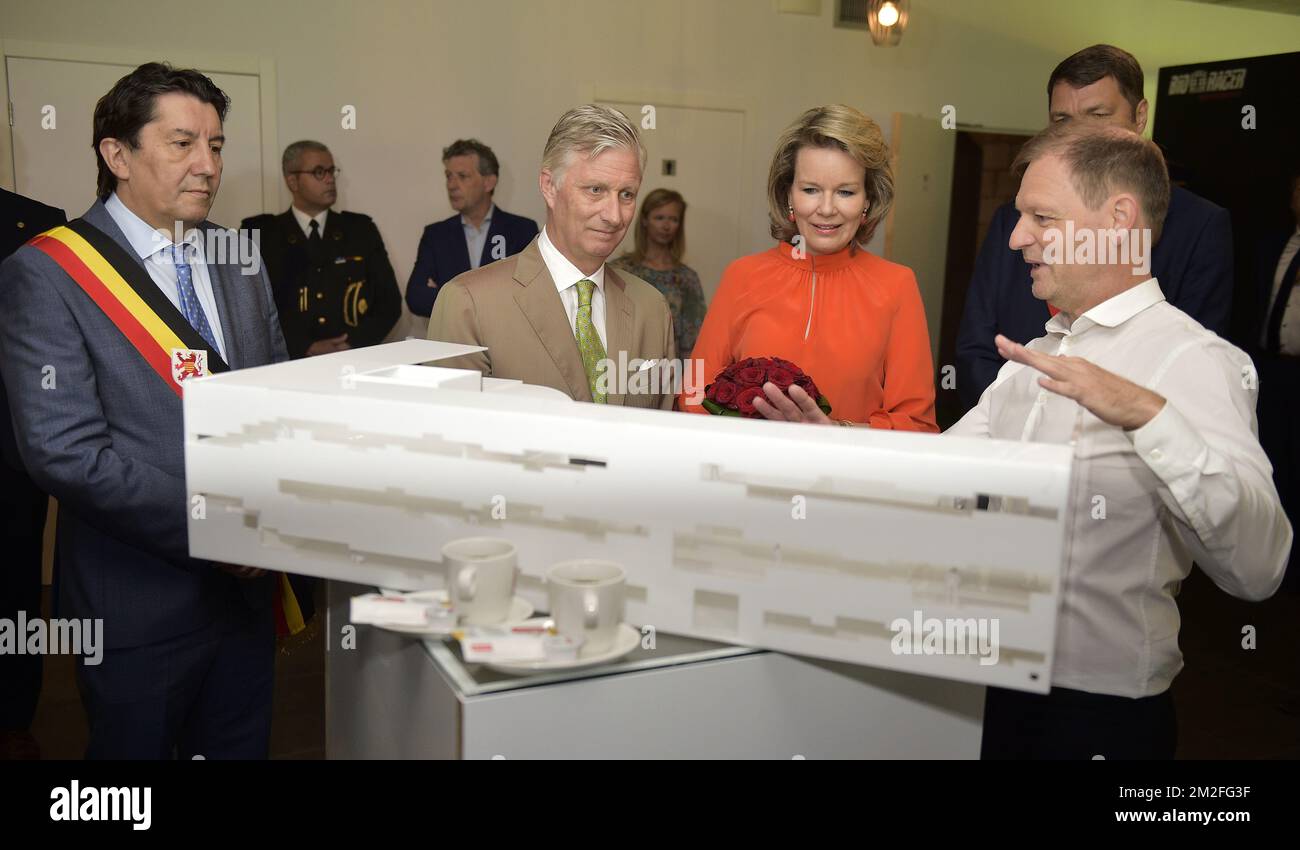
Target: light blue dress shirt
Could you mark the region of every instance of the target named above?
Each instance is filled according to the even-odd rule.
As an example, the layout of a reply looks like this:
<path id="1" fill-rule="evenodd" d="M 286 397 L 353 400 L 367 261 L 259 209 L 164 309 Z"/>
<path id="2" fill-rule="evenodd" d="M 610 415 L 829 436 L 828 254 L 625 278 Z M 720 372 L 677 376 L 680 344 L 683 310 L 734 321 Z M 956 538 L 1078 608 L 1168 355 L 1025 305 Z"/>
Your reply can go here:
<path id="1" fill-rule="evenodd" d="M 494 211 L 494 205 L 490 204 L 489 209 L 479 228 L 475 228 L 464 215 L 460 216 L 468 249 L 471 269 L 480 268 L 482 255 Z"/>
<path id="2" fill-rule="evenodd" d="M 176 308 L 181 311 L 177 274 L 171 256 L 172 234 L 163 235 L 130 210 L 115 193 L 105 203 L 105 208 L 126 237 L 152 279 Z M 192 281 L 214 336 L 220 355 L 225 362 L 230 363 L 220 315 L 207 264 L 202 231 L 193 227 L 185 235 L 184 242 L 190 246 L 187 250 L 192 270 Z"/>

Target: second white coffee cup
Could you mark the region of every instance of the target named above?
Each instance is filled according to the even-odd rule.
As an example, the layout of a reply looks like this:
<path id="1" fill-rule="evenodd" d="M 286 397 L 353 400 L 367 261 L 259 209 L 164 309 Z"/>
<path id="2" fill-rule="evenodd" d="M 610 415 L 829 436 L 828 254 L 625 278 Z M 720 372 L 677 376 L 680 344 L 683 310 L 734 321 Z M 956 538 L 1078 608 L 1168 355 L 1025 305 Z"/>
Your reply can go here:
<path id="1" fill-rule="evenodd" d="M 614 562 L 590 559 L 581 559 L 558 563 L 548 570 L 546 577 L 551 616 L 559 634 L 584 641 L 579 652 L 580 657 L 587 657 L 607 651 L 613 646 L 624 615 L 624 600 L 626 577 L 624 569 Z"/>
<path id="2" fill-rule="evenodd" d="M 442 548 L 442 555 L 447 571 L 446 577 L 448 590 L 453 608 L 464 623 L 479 625 L 497 624 L 507 620 L 514 595 L 518 570 L 516 548 L 510 542 L 496 538 L 475 537 L 451 541 Z"/>

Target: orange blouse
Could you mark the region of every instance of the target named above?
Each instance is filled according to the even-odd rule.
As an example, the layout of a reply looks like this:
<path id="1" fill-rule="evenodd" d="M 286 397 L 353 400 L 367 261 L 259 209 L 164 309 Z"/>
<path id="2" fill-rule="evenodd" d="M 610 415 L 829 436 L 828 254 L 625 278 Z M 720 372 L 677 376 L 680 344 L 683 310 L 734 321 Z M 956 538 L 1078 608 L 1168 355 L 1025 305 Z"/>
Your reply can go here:
<path id="1" fill-rule="evenodd" d="M 860 249 L 851 256 L 848 247 L 833 255 L 795 257 L 792 244 L 782 243 L 769 250 L 738 259 L 727 267 L 706 316 L 691 357 L 703 360 L 702 379 L 707 387 L 726 366 L 749 357 L 780 357 L 794 362 L 815 381 L 833 408 L 830 416 L 877 428 L 937 432 L 933 364 L 923 303 L 912 270 Z M 689 403 L 695 369 L 687 369 L 679 407 L 690 412 L 708 414 L 701 405 Z"/>

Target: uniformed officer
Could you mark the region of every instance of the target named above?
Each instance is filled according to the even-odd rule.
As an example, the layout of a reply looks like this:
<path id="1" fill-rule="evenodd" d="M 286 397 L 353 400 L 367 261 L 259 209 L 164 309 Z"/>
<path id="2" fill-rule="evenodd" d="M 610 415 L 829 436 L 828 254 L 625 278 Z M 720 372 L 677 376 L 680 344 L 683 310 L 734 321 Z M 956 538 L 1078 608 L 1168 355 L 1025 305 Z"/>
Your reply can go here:
<path id="1" fill-rule="evenodd" d="M 401 296 L 382 238 L 370 216 L 330 209 L 337 199 L 336 175 L 339 171 L 327 146 L 307 139 L 287 146 L 281 159 L 284 178 L 293 198 L 290 209 L 278 215 L 264 214 L 244 219 L 242 228 L 254 230 L 275 295 L 279 315 L 290 357 L 297 358 L 381 343 L 401 315 Z"/>

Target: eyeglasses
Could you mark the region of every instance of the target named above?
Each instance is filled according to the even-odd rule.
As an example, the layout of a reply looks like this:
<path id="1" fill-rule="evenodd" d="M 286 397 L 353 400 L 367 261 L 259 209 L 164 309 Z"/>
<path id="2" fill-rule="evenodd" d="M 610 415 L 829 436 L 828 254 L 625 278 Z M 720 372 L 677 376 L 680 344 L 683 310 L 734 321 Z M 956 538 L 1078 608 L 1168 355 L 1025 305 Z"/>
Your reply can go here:
<path id="1" fill-rule="evenodd" d="M 288 172 L 292 174 L 310 174 L 318 180 L 323 180 L 328 176 L 336 176 L 341 170 L 341 168 L 334 166 L 328 168 L 319 166 L 311 170 L 301 170 Z"/>

